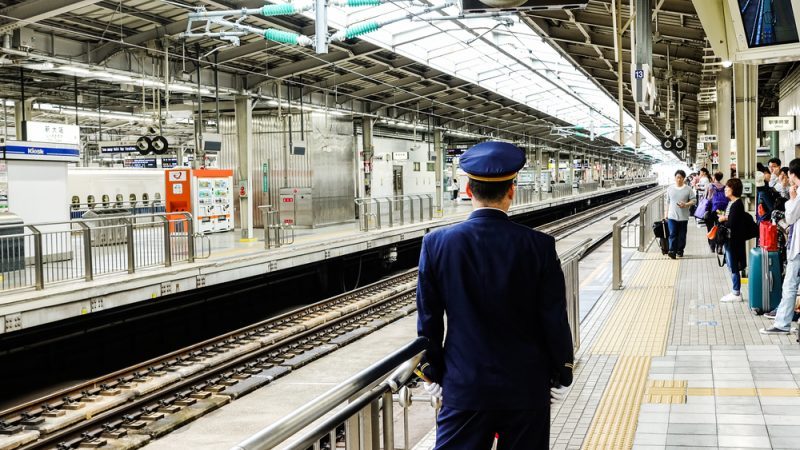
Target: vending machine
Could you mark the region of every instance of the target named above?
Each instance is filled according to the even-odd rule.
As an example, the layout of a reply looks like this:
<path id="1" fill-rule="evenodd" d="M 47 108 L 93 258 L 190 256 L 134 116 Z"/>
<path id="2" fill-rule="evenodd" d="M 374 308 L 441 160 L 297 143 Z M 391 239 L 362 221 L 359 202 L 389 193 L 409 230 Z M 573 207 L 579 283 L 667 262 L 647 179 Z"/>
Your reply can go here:
<path id="1" fill-rule="evenodd" d="M 224 169 L 193 169 L 183 168 L 166 170 L 166 212 L 190 212 L 194 219 L 194 231 L 202 233 L 228 231 L 234 229 L 233 209 L 233 171 Z"/>

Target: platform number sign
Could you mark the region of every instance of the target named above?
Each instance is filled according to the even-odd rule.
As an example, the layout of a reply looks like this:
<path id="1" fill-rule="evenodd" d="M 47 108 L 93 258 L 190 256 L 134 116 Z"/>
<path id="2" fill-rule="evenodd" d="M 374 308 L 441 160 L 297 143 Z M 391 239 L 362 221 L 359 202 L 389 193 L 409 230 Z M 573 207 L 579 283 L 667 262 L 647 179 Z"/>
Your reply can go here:
<path id="1" fill-rule="evenodd" d="M 634 77 L 637 79 L 643 79 L 644 77 L 644 70 L 640 69 L 638 69 L 634 71 Z"/>

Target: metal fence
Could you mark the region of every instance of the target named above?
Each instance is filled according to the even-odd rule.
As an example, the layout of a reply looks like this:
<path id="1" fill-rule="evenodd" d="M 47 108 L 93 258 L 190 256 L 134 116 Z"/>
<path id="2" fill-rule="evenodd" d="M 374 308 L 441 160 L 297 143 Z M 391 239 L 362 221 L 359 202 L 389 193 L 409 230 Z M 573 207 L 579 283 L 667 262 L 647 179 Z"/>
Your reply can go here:
<path id="1" fill-rule="evenodd" d="M 571 184 L 561 183 L 556 184 L 552 185 L 551 198 L 555 199 L 557 198 L 561 198 L 573 195 L 573 188 Z"/>
<path id="2" fill-rule="evenodd" d="M 578 187 L 578 192 L 581 193 L 591 192 L 596 191 L 599 187 L 599 183 L 595 182 L 583 182 L 585 183 L 580 183 Z"/>
<path id="3" fill-rule="evenodd" d="M 197 256 L 195 252 L 195 240 L 199 238 L 201 248 L 200 257 L 208 257 L 210 250 L 207 237 L 193 235 L 193 219 L 189 213 L 171 213 L 146 215 L 115 215 L 108 217 L 36 224 L 21 224 L 0 226 L 0 291 L 32 287 L 38 290 L 52 284 L 73 280 L 92 280 L 97 276 L 122 273 L 133 273 L 137 270 L 152 267 L 167 267 L 179 262 L 193 262 Z"/>
<path id="4" fill-rule="evenodd" d="M 395 403 L 402 409 L 402 429 L 403 449 L 409 449 L 409 409 L 413 401 L 424 401 L 437 409 L 440 405 L 439 401 L 429 396 L 412 396 L 409 385 L 412 380 L 412 372 L 419 362 L 427 342 L 425 338 L 418 338 L 400 349 L 309 402 L 279 421 L 234 446 L 231 450 L 263 450 L 272 449 L 279 445 L 283 448 L 292 450 L 323 449 L 367 450 L 395 450 L 394 413 Z M 578 263 L 592 239 L 588 239 L 560 256 L 566 284 L 568 316 L 576 352 L 580 345 L 579 308 L 579 276 Z M 308 428 L 311 424 L 335 410 L 335 414 Z"/>
<path id="5" fill-rule="evenodd" d="M 665 203 L 666 201 L 665 192 L 662 192 L 661 194 L 653 198 L 645 205 L 640 208 L 639 219 L 640 227 L 638 251 L 644 252 L 648 244 L 654 237 L 651 231 L 653 222 L 662 220 L 665 215 Z"/>
<path id="6" fill-rule="evenodd" d="M 361 231 L 368 231 L 372 229 L 379 229 L 425 221 L 433 219 L 433 194 L 411 194 L 402 196 L 380 197 L 367 197 L 354 199 L 358 209 L 359 227 Z"/>
<path id="7" fill-rule="evenodd" d="M 262 214 L 262 220 L 264 233 L 265 249 L 278 248 L 284 245 L 290 245 L 294 243 L 295 235 L 293 226 L 281 223 L 279 215 L 281 213 L 270 205 L 266 205 L 258 207 Z"/>
<path id="8" fill-rule="evenodd" d="M 74 220 L 83 218 L 84 214 L 89 211 L 99 211 L 112 209 L 119 210 L 124 210 L 130 215 L 148 215 L 166 213 L 166 206 L 159 200 L 151 201 L 123 202 L 107 202 L 85 203 L 69 203 L 70 219 Z"/>
<path id="9" fill-rule="evenodd" d="M 513 200 L 512 205 L 520 205 L 532 203 L 539 200 L 539 194 L 535 184 L 526 184 L 524 185 L 517 185 L 515 195 Z"/>

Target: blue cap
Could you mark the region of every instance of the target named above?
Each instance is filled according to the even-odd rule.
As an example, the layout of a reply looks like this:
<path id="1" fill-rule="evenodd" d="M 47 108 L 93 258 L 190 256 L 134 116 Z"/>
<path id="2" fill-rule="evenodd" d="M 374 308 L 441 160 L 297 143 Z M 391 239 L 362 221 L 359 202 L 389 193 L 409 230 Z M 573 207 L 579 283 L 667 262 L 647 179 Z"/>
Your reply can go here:
<path id="1" fill-rule="evenodd" d="M 479 181 L 498 182 L 513 179 L 526 162 L 525 153 L 518 147 L 510 143 L 494 141 L 489 141 L 475 145 L 464 152 L 459 159 L 459 164 L 462 170 L 467 173 L 468 177 Z"/>

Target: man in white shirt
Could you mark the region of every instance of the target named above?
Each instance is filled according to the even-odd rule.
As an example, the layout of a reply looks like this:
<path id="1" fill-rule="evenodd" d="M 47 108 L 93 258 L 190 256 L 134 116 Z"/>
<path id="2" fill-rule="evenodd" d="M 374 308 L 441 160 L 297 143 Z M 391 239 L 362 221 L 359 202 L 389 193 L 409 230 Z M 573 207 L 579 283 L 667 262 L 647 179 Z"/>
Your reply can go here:
<path id="1" fill-rule="evenodd" d="M 789 169 L 790 184 L 789 193 L 790 198 L 785 205 L 785 221 L 792 226 L 787 246 L 787 264 L 785 272 L 785 277 L 782 287 L 782 297 L 775 316 L 773 327 L 760 329 L 760 334 L 789 334 L 794 313 L 796 298 L 800 281 L 800 232 L 796 233 L 800 216 L 800 203 L 798 199 L 797 190 L 800 185 L 800 159 L 795 159 L 790 162 Z M 769 165 L 773 165 L 771 159 Z"/>
<path id="2" fill-rule="evenodd" d="M 781 164 L 781 160 L 778 158 L 771 158 L 768 162 L 768 168 L 771 175 L 769 182 L 769 187 L 777 189 L 776 184 L 777 186 L 780 176 Z"/>

